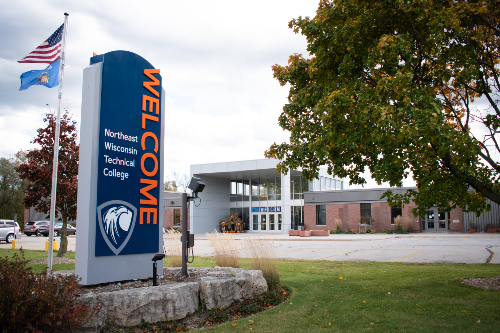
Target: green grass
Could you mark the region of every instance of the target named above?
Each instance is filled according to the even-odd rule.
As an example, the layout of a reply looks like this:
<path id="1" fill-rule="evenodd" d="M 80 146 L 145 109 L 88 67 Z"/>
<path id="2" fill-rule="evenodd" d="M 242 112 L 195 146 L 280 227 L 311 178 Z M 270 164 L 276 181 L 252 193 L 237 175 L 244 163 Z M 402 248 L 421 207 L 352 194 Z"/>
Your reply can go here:
<path id="1" fill-rule="evenodd" d="M 40 259 L 48 259 L 48 252 L 36 250 L 23 250 L 26 260 L 29 261 Z M 20 255 L 20 249 L 0 249 L 0 257 L 12 257 L 16 253 Z M 75 264 L 53 264 L 53 271 L 68 270 L 75 270 Z M 27 267 L 32 267 L 34 273 L 41 273 L 47 265 L 39 264 L 28 264 Z M 64 257 L 75 259 L 75 252 L 69 250 Z M 54 251 L 52 256 L 57 257 L 57 251 Z"/>
<path id="2" fill-rule="evenodd" d="M 212 328 L 212 332 L 234 332 L 249 331 L 250 326 L 256 332 L 313 332 L 323 330 L 346 332 L 359 332 L 363 331 L 384 332 L 405 331 L 414 332 L 500 332 L 500 315 L 498 308 L 500 301 L 500 291 L 488 291 L 461 284 L 460 278 L 500 276 L 500 265 L 429 264 L 354 262 L 304 261 L 280 260 L 281 283 L 291 288 L 291 298 L 284 304 L 240 320 L 223 324 Z M 191 266 L 213 266 L 213 258 L 195 258 L 195 262 Z M 249 324 L 248 320 L 254 320 L 253 325 Z"/>
<path id="3" fill-rule="evenodd" d="M 498 309 L 500 302 L 500 291 L 488 291 L 461 284 L 460 278 L 485 277 L 500 276 L 500 265 L 484 264 L 476 265 L 454 264 L 421 264 L 399 263 L 311 261 L 279 260 L 279 264 L 282 284 L 290 288 L 291 298 L 285 303 L 265 311 L 240 320 L 219 325 L 211 328 L 211 332 L 235 332 L 248 331 L 251 327 L 253 332 L 313 332 L 324 330 L 346 332 L 359 332 L 363 331 L 384 332 L 404 331 L 413 332 L 500 332 L 500 313 Z M 216 264 L 213 258 L 195 257 L 195 262 L 188 267 L 212 267 Z M 31 260 L 46 257 L 46 252 L 38 251 L 26 251 L 26 258 Z M 16 250 L 0 250 L 0 256 L 10 254 Z M 249 261 L 243 259 L 241 264 L 248 269 Z M 253 325 L 249 324 L 248 320 L 254 320 Z"/>

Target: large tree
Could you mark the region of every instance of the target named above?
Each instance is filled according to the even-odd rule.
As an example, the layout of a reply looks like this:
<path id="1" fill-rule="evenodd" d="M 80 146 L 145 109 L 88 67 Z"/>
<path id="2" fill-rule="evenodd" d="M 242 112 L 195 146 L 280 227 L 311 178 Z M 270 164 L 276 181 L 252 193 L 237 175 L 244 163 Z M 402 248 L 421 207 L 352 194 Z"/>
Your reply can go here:
<path id="1" fill-rule="evenodd" d="M 0 218 L 8 219 L 12 219 L 16 213 L 21 226 L 23 225 L 24 211 L 24 207 L 23 203 L 24 195 L 23 191 L 27 188 L 27 181 L 21 179 L 15 169 L 24 159 L 24 152 L 20 150 L 14 157 L 8 158 L 0 158 Z"/>
<path id="2" fill-rule="evenodd" d="M 390 203 L 408 202 L 412 195 L 421 215 L 426 207 L 437 206 L 449 209 L 459 206 L 464 210 L 478 213 L 488 206 L 486 198 L 500 205 L 500 186 L 499 141 L 500 113 L 498 102 L 500 95 L 500 7 L 498 1 L 434 0 L 333 0 L 320 2 L 315 18 L 300 17 L 291 21 L 289 27 L 307 38 L 310 57 L 306 58 L 299 54 L 290 56 L 287 66 L 273 65 L 274 75 L 282 85 L 290 84 L 288 100 L 279 119 L 281 127 L 290 132 L 290 142 L 272 145 L 265 156 L 283 159 L 279 166 L 280 171 L 301 167 L 308 178 L 316 177 L 319 165 L 327 165 L 329 172 L 340 177 L 350 177 L 351 184 L 365 184 L 362 174 L 367 167 L 377 183 L 388 182 L 392 186 L 402 186 L 402 180 L 412 172 L 419 191 L 408 191 L 403 197 L 386 193 Z"/>
<path id="3" fill-rule="evenodd" d="M 77 208 L 79 146 L 77 140 L 76 122 L 72 119 L 67 110 L 61 115 L 57 181 L 56 208 L 55 218 L 62 218 L 63 226 L 61 232 L 61 242 L 57 257 L 63 257 L 67 250 L 67 220 L 76 220 Z M 38 144 L 39 148 L 27 151 L 26 161 L 17 168 L 21 178 L 30 181 L 25 193 L 24 204 L 29 207 L 35 207 L 36 211 L 50 214 L 50 205 L 52 182 L 54 139 L 56 116 L 51 113 L 47 113 L 43 121 L 47 123 L 46 127 L 38 129 L 38 134 L 31 143 Z"/>

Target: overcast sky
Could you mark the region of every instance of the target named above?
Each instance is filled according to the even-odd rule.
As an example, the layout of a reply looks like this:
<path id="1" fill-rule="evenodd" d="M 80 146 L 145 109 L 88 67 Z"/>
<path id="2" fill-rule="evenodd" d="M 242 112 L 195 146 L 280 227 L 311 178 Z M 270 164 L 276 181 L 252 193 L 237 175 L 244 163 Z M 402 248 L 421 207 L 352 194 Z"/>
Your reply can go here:
<path id="1" fill-rule="evenodd" d="M 63 100 L 79 123 L 80 118 L 82 74 L 93 52 L 100 54 L 115 50 L 126 50 L 139 54 L 161 71 L 166 98 L 165 176 L 174 171 L 189 175 L 189 165 L 193 164 L 256 159 L 264 158 L 264 152 L 274 142 L 287 141 L 289 135 L 278 126 L 278 117 L 286 100 L 288 87 L 281 87 L 273 77 L 271 66 L 275 64 L 285 65 L 290 55 L 297 52 L 307 55 L 305 38 L 288 29 L 288 21 L 299 16 L 314 16 L 319 0 L 187 1 L 149 1 L 102 0 L 72 1 L 0 0 L 0 33 L 2 40 L 0 51 L 0 156 L 9 157 L 19 150 L 34 148 L 30 141 L 36 136 L 36 130 L 44 125 L 43 118 L 49 107 L 54 111 L 57 107 L 57 89 L 34 86 L 20 93 L 20 75 L 29 70 L 46 68 L 46 64 L 22 64 L 16 63 L 50 36 L 64 21 L 64 11 L 69 13 Z M 409 180 L 405 185 L 413 187 L 413 181 Z M 366 187 L 377 186 L 372 180 Z"/>

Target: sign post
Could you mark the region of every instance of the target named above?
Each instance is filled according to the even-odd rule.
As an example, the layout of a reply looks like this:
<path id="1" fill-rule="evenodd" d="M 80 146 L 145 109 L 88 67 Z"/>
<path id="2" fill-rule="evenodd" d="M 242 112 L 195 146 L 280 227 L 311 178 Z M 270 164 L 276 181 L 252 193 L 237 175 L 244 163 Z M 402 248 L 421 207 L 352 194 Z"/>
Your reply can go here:
<path id="1" fill-rule="evenodd" d="M 161 86 L 160 70 L 155 68 L 142 57 L 128 51 L 115 51 L 91 57 L 90 66 L 84 69 L 78 199 L 78 226 L 75 270 L 83 285 L 150 277 L 151 272 L 150 265 L 151 257 L 161 251 L 163 236 L 161 232 L 163 213 L 164 92 Z M 164 268 L 160 261 L 160 269 Z"/>

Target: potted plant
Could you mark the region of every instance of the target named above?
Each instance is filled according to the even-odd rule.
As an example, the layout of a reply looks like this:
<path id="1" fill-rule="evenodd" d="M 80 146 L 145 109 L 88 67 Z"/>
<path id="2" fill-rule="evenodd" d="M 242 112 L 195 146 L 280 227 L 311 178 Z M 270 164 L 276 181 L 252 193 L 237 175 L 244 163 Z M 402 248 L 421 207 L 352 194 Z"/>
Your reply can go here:
<path id="1" fill-rule="evenodd" d="M 289 236 L 299 236 L 299 230 L 290 229 L 289 232 Z"/>
<path id="2" fill-rule="evenodd" d="M 299 231 L 299 236 L 302 237 L 307 237 L 311 236 L 311 232 L 310 229 L 305 229 L 307 230 L 303 230 Z"/>

